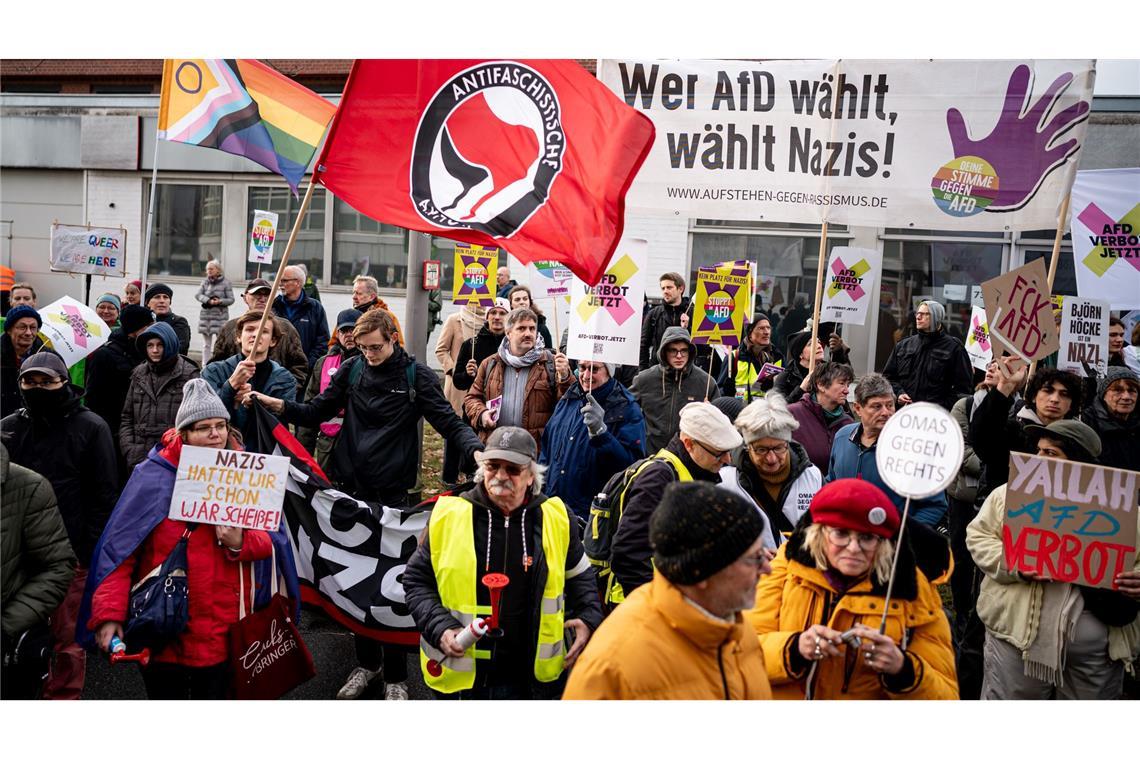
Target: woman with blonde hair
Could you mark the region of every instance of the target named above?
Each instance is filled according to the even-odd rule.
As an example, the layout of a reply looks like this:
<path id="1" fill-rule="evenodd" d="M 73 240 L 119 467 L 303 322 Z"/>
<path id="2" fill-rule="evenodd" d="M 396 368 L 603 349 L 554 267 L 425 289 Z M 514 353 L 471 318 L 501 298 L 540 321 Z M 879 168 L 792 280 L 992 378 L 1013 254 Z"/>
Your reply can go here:
<path id="1" fill-rule="evenodd" d="M 826 485 L 813 497 L 809 510 L 772 562 L 773 572 L 761 579 L 757 591 L 757 606 L 746 614 L 759 638 L 775 699 L 958 699 L 958 692 L 950 630 L 937 587 L 948 579 L 951 566 L 948 543 L 930 528 L 909 520 L 900 541 L 900 517 L 889 497 L 879 487 L 860 479 L 840 479 Z M 890 599 L 886 599 L 896 552 L 898 556 Z M 885 630 L 879 632 L 885 609 Z"/>
<path id="2" fill-rule="evenodd" d="M 197 329 L 204 339 L 202 358 L 202 365 L 206 364 L 211 356 L 214 337 L 218 335 L 228 320 L 228 307 L 234 303 L 233 291 L 230 283 L 226 278 L 218 260 L 210 260 L 206 265 L 206 274 L 195 297 L 202 305 Z"/>

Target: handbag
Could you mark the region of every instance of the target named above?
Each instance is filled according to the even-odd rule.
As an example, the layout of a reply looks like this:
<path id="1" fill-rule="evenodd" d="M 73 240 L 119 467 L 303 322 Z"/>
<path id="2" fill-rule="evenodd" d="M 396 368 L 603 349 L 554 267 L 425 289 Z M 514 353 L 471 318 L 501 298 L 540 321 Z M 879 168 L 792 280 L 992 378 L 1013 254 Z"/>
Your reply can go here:
<path id="1" fill-rule="evenodd" d="M 246 609 L 245 575 L 244 568 L 239 568 L 239 619 L 230 629 L 229 638 L 234 697 L 238 699 L 254 699 L 275 700 L 315 676 L 315 669 L 313 659 L 292 618 L 292 607 L 287 596 L 278 592 L 278 575 L 274 554 L 271 560 L 271 599 L 267 606 L 254 612 L 255 581 L 252 563 L 242 563 L 249 566 L 249 615 Z"/>
<path id="2" fill-rule="evenodd" d="M 195 523 L 188 526 L 165 560 L 132 587 L 129 602 L 128 617 L 122 637 L 130 652 L 134 653 L 146 648 L 156 653 L 182 632 L 188 623 L 189 613 L 187 567 L 187 548 L 190 535 L 199 526 Z"/>

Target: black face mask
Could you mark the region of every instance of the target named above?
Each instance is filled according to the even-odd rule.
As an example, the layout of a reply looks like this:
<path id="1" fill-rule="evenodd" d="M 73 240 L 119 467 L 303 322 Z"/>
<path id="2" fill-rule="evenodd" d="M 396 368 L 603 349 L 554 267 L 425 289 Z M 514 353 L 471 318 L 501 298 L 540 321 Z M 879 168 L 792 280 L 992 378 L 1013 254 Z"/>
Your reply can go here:
<path id="1" fill-rule="evenodd" d="M 22 396 L 29 411 L 38 416 L 49 416 L 61 414 L 65 405 L 72 399 L 70 388 L 66 384 L 58 389 L 35 388 L 21 389 Z"/>

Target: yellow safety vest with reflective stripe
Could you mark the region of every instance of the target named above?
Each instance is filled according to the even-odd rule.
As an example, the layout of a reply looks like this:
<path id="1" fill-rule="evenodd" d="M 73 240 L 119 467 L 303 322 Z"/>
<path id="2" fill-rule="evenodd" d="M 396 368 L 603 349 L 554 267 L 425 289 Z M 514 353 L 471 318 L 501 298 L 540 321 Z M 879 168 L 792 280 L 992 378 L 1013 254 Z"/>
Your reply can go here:
<path id="1" fill-rule="evenodd" d="M 442 497 L 435 503 L 429 525 L 430 554 L 442 605 L 465 627 L 477 616 L 490 616 L 491 606 L 478 604 L 479 564 L 474 545 L 473 503 L 459 497 Z M 541 503 L 542 527 L 542 545 L 546 561 L 547 575 L 542 597 L 534 669 L 535 678 L 542 683 L 556 681 L 563 671 L 564 647 L 565 567 L 570 538 L 568 510 L 559 498 L 552 497 Z M 476 659 L 490 659 L 490 653 L 473 646 L 461 657 L 448 657 L 420 636 L 420 662 L 425 683 L 437 691 L 451 693 L 472 688 L 475 681 Z M 429 659 L 440 663 L 442 674 L 432 677 L 427 667 Z"/>
<path id="2" fill-rule="evenodd" d="M 644 463 L 630 482 L 630 489 L 644 468 L 656 461 L 664 460 L 669 462 L 677 473 L 679 482 L 692 481 L 693 479 L 690 473 L 679 457 L 665 449 L 661 449 L 654 457 Z M 619 604 L 625 600 L 624 591 L 614 575 L 612 569 L 608 569 L 608 576 L 605 600 L 614 605 Z M 622 513 L 624 513 L 624 505 L 625 493 L 621 495 L 622 505 Z"/>

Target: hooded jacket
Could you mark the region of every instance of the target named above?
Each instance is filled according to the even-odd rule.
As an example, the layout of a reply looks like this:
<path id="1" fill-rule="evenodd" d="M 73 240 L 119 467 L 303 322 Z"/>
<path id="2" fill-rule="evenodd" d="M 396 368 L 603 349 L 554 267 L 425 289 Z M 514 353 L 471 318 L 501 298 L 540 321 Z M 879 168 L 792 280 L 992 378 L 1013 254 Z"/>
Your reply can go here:
<path id="1" fill-rule="evenodd" d="M 691 304 L 690 297 L 682 296 L 681 301 L 675 306 L 663 302 L 650 309 L 643 322 L 640 347 L 640 355 L 639 370 L 645 370 L 657 364 L 665 364 L 658 351 L 662 340 L 668 329 L 676 327 L 681 329 L 681 316 L 688 312 Z"/>
<path id="2" fill-rule="evenodd" d="M 679 327 L 670 327 L 665 330 L 658 348 L 658 364 L 640 372 L 629 389 L 645 414 L 647 433 L 645 450 L 655 452 L 667 445 L 679 429 L 679 415 L 682 408 L 690 402 L 707 400 L 713 400 L 721 396 L 720 388 L 712 381 L 706 372 L 695 365 L 695 348 L 687 331 Z M 665 355 L 665 349 L 668 343 L 684 341 L 689 347 L 688 361 L 681 370 L 675 370 L 669 364 Z"/>
<path id="3" fill-rule="evenodd" d="M 950 628 L 937 587 L 948 581 L 952 565 L 948 543 L 939 535 L 922 525 L 907 525 L 899 551 L 898 566 L 884 633 L 904 650 L 904 669 L 894 676 L 881 676 L 869 667 L 853 646 L 840 647 L 841 656 L 821 660 L 813 681 L 814 699 L 955 699 L 959 697 Z M 744 614 L 758 635 L 774 696 L 778 699 L 804 699 L 806 681 L 812 663 L 801 656 L 798 648 L 800 633 L 819 623 L 843 633 L 859 623 L 878 630 L 882 617 L 887 585 L 868 575 L 843 593 L 837 592 L 812 558 L 804 537 L 813 520 L 808 512 L 772 562 L 772 573 L 762 578 L 757 588 L 757 606 Z"/>
<path id="4" fill-rule="evenodd" d="M 95 644 L 94 633 L 103 622 L 127 620 L 130 587 L 164 561 L 189 524 L 167 517 L 181 452 L 182 440 L 172 428 L 133 472 L 98 543 L 80 607 L 76 632 L 77 642 L 90 649 Z M 252 563 L 255 586 L 254 610 L 262 608 L 271 600 L 270 557 L 274 552 L 282 589 L 293 602 L 294 618 L 299 619 L 299 589 L 295 564 L 285 527 L 271 534 L 261 530 L 244 529 L 241 551 L 234 554 L 219 545 L 212 525 L 199 525 L 188 538 L 187 573 L 189 588 L 189 621 L 185 630 L 168 645 L 153 655 L 155 661 L 193 667 L 213 666 L 227 660 L 229 630 L 239 617 L 239 572 L 245 571 L 245 594 L 250 594 L 248 570 Z M 226 448 L 242 450 L 232 436 Z"/>
<path id="5" fill-rule="evenodd" d="M 178 352 L 184 356 L 188 355 L 189 347 L 191 339 L 191 330 L 188 322 L 184 317 L 177 315 L 172 311 L 164 315 L 155 314 L 155 318 L 156 322 L 168 324 L 174 331 L 177 337 L 179 344 L 179 348 Z"/>
<path id="6" fill-rule="evenodd" d="M 562 699 L 571 700 L 619 699 L 624 700 L 771 699 L 771 691 L 757 637 L 740 612 L 735 614 L 732 622 L 715 618 L 685 599 L 680 590 L 657 571 L 651 581 L 634 592 L 602 624 L 572 670 Z"/>
<path id="7" fill-rule="evenodd" d="M 826 417 L 823 408 L 811 394 L 804 394 L 796 402 L 788 404 L 788 410 L 800 424 L 798 428 L 792 432 L 793 439 L 803 447 L 812 463 L 818 467 L 823 475 L 827 474 L 832 446 L 838 430 L 855 421 L 845 412 L 830 421 Z"/>
<path id="8" fill-rule="evenodd" d="M 1140 472 L 1140 408 L 1134 408 L 1132 413 L 1124 420 L 1111 414 L 1101 396 L 1097 398 L 1091 406 L 1086 408 L 1080 418 L 1095 431 L 1100 439 L 1102 446 L 1098 464 Z"/>
<path id="9" fill-rule="evenodd" d="M 330 334 L 326 313 L 320 301 L 308 296 L 302 291 L 298 301 L 292 303 L 287 301 L 284 294 L 279 295 L 272 301 L 272 309 L 275 314 L 289 321 L 296 329 L 310 368 L 327 350 Z"/>
<path id="10" fill-rule="evenodd" d="M 414 372 L 415 393 L 413 400 L 408 383 L 408 365 L 415 361 L 400 345 L 394 345 L 392 356 L 378 366 L 369 366 L 363 357 L 353 357 L 340 367 L 323 393 L 304 404 L 288 401 L 280 417 L 282 421 L 314 428 L 344 411 L 344 422 L 331 455 L 329 473 L 331 479 L 358 498 L 393 504 L 406 498 L 407 489 L 414 485 L 419 467 L 418 422 L 423 418 L 469 457 L 484 446 L 454 412 L 444 397 L 435 373 L 418 362 Z M 352 379 L 354 364 L 364 363 L 354 383 Z"/>
<path id="11" fill-rule="evenodd" d="M 479 334 L 485 324 L 484 318 L 466 308 L 462 308 L 448 317 L 444 322 L 435 349 L 435 354 L 444 372 L 443 390 L 445 395 L 458 415 L 463 416 L 463 405 L 466 389 L 461 389 L 455 384 L 454 377 L 457 370 L 469 380 L 474 380 L 466 375 L 465 364 L 459 366 L 458 358 L 465 344 L 469 344 L 472 338 Z"/>
<path id="12" fill-rule="evenodd" d="M 115 328 L 106 343 L 86 358 L 86 389 L 85 404 L 108 424 L 113 440 L 119 441 L 121 418 L 130 387 L 132 371 L 145 360 L 145 352 L 141 354 L 136 349 L 135 341 L 120 328 Z M 179 346 L 175 337 L 175 354 Z M 167 329 L 173 332 L 169 325 L 161 323 Z"/>
<path id="13" fill-rule="evenodd" d="M 538 637 L 542 598 L 549 570 L 542 542 L 543 519 L 540 505 L 550 497 L 542 493 L 533 494 L 523 506 L 511 513 L 509 521 L 491 501 L 480 484 L 459 496 L 472 503 L 472 530 L 479 575 L 484 572 L 482 559 L 488 546 L 496 572 L 506 572 L 511 579 L 501 598 L 500 619 L 506 635 L 498 640 L 487 639 L 476 647 L 488 656 L 476 658 L 476 686 L 481 686 L 489 680 L 515 682 L 526 679 L 535 690 L 543 688 L 533 678 L 533 665 Z M 423 637 L 437 648 L 444 632 L 462 625 L 441 602 L 438 582 L 432 560 L 429 531 L 425 531 L 423 541 L 408 561 L 402 578 L 407 607 Z M 566 620 L 580 619 L 593 631 L 601 624 L 602 616 L 594 572 L 585 554 L 577 522 L 569 521 L 569 540 L 565 561 L 564 607 Z M 524 529 L 527 552 L 534 560 L 526 571 L 521 570 Z M 480 584 L 477 589 L 479 605 L 489 604 L 489 592 Z"/>
<path id="14" fill-rule="evenodd" d="M 0 421 L 0 438 L 8 450 L 11 462 L 28 468 L 43 476 L 52 485 L 69 539 L 82 567 L 86 567 L 109 514 L 114 506 L 119 486 L 115 448 L 106 423 L 96 414 L 82 405 L 83 392 L 69 383 L 59 390 L 61 402 L 53 410 L 34 413 L 26 407 Z"/>
<path id="15" fill-rule="evenodd" d="M 50 616 L 63 600 L 74 573 L 76 558 L 70 544 L 50 485 L 43 477 L 28 469 L 11 463 L 7 449 L 0 445 L 0 568 L 0 590 L 2 617 L 2 631 L 5 638 L 17 639 L 21 634 L 37 624 L 46 624 Z"/>
<path id="16" fill-rule="evenodd" d="M 520 426 L 527 430 L 541 447 L 543 431 L 551 417 L 559 400 L 575 381 L 572 372 L 563 380 L 556 378 L 552 352 L 544 349 L 541 358 L 530 366 L 526 376 Z M 488 408 L 487 402 L 502 395 L 505 383 L 506 364 L 496 352 L 481 362 L 473 384 L 465 397 L 464 410 L 468 422 L 485 443 L 494 428 L 484 428 L 479 417 Z"/>
<path id="17" fill-rule="evenodd" d="M 174 424 L 183 396 L 183 388 L 186 382 L 200 376 L 198 364 L 178 353 L 177 338 L 168 324 L 154 323 L 136 338 L 136 347 L 145 357 L 147 340 L 157 337 L 163 341 L 164 351 L 162 358 L 157 364 L 146 359 L 132 371 L 126 400 L 122 409 L 119 436 L 120 447 L 128 468 L 132 468 L 145 459 L 148 452 Z"/>
<path id="18" fill-rule="evenodd" d="M 681 480 L 681 476 L 668 461 L 659 460 L 648 466 L 632 481 L 627 492 L 624 510 L 613 538 L 611 564 L 614 579 L 619 583 L 626 599 L 635 588 L 651 581 L 653 576 L 652 556 L 653 551 L 649 538 L 649 522 L 668 485 Z M 677 456 L 688 471 L 692 479 L 716 484 L 720 482 L 719 475 L 702 469 L 693 460 L 678 437 L 674 437 L 664 449 Z"/>
<path id="19" fill-rule="evenodd" d="M 891 383 L 896 395 L 908 394 L 914 402 L 933 402 L 949 411 L 958 399 L 973 392 L 973 369 L 967 352 L 961 340 L 945 333 L 932 308 L 932 331 L 920 332 L 902 340 L 895 346 L 884 367 L 883 374 Z"/>
<path id="20" fill-rule="evenodd" d="M 829 462 L 828 474 L 824 479 L 824 484 L 843 478 L 861 478 L 879 487 L 892 501 L 901 516 L 907 499 L 889 488 L 882 479 L 877 469 L 876 454 L 877 443 L 866 449 L 861 443 L 862 423 L 853 423 L 837 430 Z M 947 497 L 945 491 L 920 499 L 911 499 L 910 512 L 910 522 L 916 521 L 931 526 L 937 525 L 948 509 Z"/>
<path id="21" fill-rule="evenodd" d="M 454 367 L 451 377 L 454 387 L 465 396 L 474 383 L 475 377 L 467 374 L 466 367 L 469 360 L 474 359 L 477 365 L 481 365 L 483 360 L 497 352 L 506 333 L 494 334 L 485 322 L 475 335 L 474 339 L 466 339 L 460 347 L 454 363 Z M 463 415 L 462 409 L 458 414 Z"/>
<path id="22" fill-rule="evenodd" d="M 604 409 L 603 420 L 607 430 L 591 438 L 580 413 L 586 402 L 586 394 L 579 383 L 575 382 L 563 396 L 543 432 L 539 463 L 548 466 L 546 490 L 550 495 L 559 496 L 573 512 L 584 519 L 588 519 L 590 502 L 613 474 L 644 456 L 645 424 L 641 410 L 631 393 L 616 380 L 612 378 L 590 394 Z"/>

